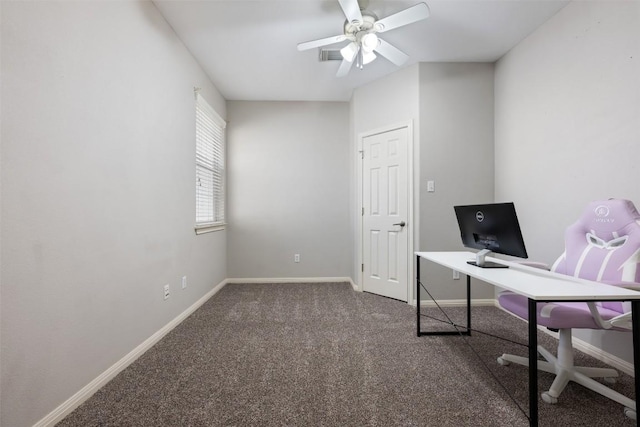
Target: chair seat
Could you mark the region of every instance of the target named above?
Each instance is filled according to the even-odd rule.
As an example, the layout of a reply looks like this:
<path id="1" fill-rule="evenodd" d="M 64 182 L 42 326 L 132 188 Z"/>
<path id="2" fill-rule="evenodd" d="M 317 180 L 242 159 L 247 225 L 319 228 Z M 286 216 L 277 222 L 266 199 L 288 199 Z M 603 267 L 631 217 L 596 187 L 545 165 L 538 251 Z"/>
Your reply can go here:
<path id="1" fill-rule="evenodd" d="M 601 329 L 594 320 L 587 304 L 578 302 L 556 302 L 552 303 L 537 303 L 537 324 L 553 329 L 574 328 Z M 524 296 L 507 291 L 499 293 L 499 304 L 505 309 L 524 319 L 528 319 L 528 299 Z M 598 306 L 598 310 L 603 320 L 608 320 L 619 315 L 621 313 Z"/>

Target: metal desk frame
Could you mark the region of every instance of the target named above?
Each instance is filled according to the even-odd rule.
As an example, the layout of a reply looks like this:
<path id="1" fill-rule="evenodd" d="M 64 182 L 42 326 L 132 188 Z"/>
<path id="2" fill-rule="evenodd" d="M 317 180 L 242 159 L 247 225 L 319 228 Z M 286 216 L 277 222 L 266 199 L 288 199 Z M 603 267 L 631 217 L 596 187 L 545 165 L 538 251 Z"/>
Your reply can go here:
<path id="1" fill-rule="evenodd" d="M 474 267 L 479 274 L 473 274 L 474 270 L 458 262 L 452 262 L 442 263 L 437 260 L 437 256 L 451 254 L 444 252 L 416 252 L 416 314 L 417 336 L 440 335 L 471 335 L 471 277 L 487 279 L 486 270 L 478 267 Z M 466 293 L 467 324 L 465 331 L 421 331 L 420 293 L 421 283 L 420 263 L 422 259 L 462 272 L 466 275 Z M 640 292 L 632 291 L 606 293 L 606 287 L 610 288 L 621 289 L 607 285 L 597 284 L 602 286 L 603 291 L 598 295 L 583 295 L 582 299 L 579 294 L 551 297 L 525 294 L 528 298 L 528 317 L 529 399 L 529 414 L 530 426 L 538 426 L 538 412 L 537 337 L 537 316 L 536 303 L 541 302 L 552 302 L 569 301 L 578 302 L 601 301 L 631 301 L 632 311 L 632 328 L 634 355 L 634 371 L 637 372 L 640 365 L 640 351 L 634 351 L 640 348 Z M 640 375 L 635 375 L 635 391 L 636 402 L 640 392 Z M 493 261 L 513 266 L 518 264 L 493 258 Z M 495 280 L 486 282 L 501 288 L 503 284 Z M 469 259 L 473 258 L 473 253 L 459 252 Z M 592 285 L 598 282 L 579 281 Z M 510 288 L 509 290 L 524 294 L 516 289 Z"/>

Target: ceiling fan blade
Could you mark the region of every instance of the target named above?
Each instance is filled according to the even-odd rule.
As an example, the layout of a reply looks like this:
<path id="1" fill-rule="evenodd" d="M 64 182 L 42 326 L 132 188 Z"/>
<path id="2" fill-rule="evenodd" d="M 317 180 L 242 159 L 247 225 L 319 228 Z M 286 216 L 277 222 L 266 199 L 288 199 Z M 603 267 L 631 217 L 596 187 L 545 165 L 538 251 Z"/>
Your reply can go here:
<path id="1" fill-rule="evenodd" d="M 345 40 L 348 38 L 344 35 L 339 35 L 311 41 L 300 43 L 296 46 L 299 51 L 302 51 L 314 48 L 337 43 Z"/>
<path id="2" fill-rule="evenodd" d="M 379 33 L 387 31 L 406 25 L 428 18 L 430 15 L 430 9 L 426 3 L 420 3 L 402 11 L 376 21 L 375 27 Z"/>
<path id="3" fill-rule="evenodd" d="M 336 75 L 338 77 L 342 77 L 346 76 L 349 72 L 355 61 L 348 61 L 345 59 L 343 59 Z"/>
<path id="4" fill-rule="evenodd" d="M 363 19 L 360 9 L 360 7 L 357 0 L 338 0 L 341 7 L 347 19 L 351 23 L 355 22 L 362 23 Z"/>
<path id="5" fill-rule="evenodd" d="M 378 47 L 374 50 L 386 58 L 391 62 L 397 66 L 400 66 L 405 63 L 409 56 L 392 45 L 388 43 L 381 39 L 379 39 L 379 43 Z"/>

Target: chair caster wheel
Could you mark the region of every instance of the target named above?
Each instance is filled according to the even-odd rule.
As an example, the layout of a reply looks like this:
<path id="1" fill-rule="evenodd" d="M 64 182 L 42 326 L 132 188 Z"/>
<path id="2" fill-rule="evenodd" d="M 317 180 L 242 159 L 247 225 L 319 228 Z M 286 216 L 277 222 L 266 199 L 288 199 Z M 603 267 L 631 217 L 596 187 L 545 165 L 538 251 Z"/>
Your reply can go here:
<path id="1" fill-rule="evenodd" d="M 625 408 L 624 411 L 625 416 L 633 420 L 637 420 L 637 414 L 635 410 L 629 408 Z"/>
<path id="2" fill-rule="evenodd" d="M 548 392 L 543 392 L 541 395 L 543 401 L 549 404 L 556 404 L 558 400 L 557 397 L 555 397 L 551 396 Z"/>
<path id="3" fill-rule="evenodd" d="M 614 377 L 604 377 L 603 380 L 606 383 L 611 385 L 616 383 L 616 378 Z"/>
<path id="4" fill-rule="evenodd" d="M 498 357 L 497 360 L 498 364 L 502 366 L 507 366 L 511 363 L 510 362 L 506 360 L 501 357 Z"/>

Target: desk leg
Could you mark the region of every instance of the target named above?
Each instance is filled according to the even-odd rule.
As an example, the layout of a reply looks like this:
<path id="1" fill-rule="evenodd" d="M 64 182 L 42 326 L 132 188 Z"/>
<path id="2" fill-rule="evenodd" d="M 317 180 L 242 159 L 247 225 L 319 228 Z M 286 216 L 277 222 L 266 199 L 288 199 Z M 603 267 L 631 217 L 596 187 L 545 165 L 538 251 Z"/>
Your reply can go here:
<path id="1" fill-rule="evenodd" d="M 467 335 L 471 335 L 471 278 L 468 274 L 466 279 L 467 295 Z"/>
<path id="2" fill-rule="evenodd" d="M 537 366 L 537 305 L 535 300 L 528 299 L 529 345 L 529 404 L 530 426 L 538 426 L 538 389 Z"/>
<path id="3" fill-rule="evenodd" d="M 632 324 L 633 346 L 634 351 L 633 351 L 635 378 L 635 395 L 634 397 L 636 404 L 635 410 L 638 411 L 638 400 L 640 397 L 640 347 L 640 300 L 631 300 L 632 312 Z"/>
<path id="4" fill-rule="evenodd" d="M 420 256 L 416 256 L 416 305 L 417 323 L 416 321 L 417 327 L 417 336 L 420 337 L 421 335 L 420 330 L 421 332 L 420 320 L 421 316 L 420 309 L 420 304 L 421 300 L 420 295 Z"/>

